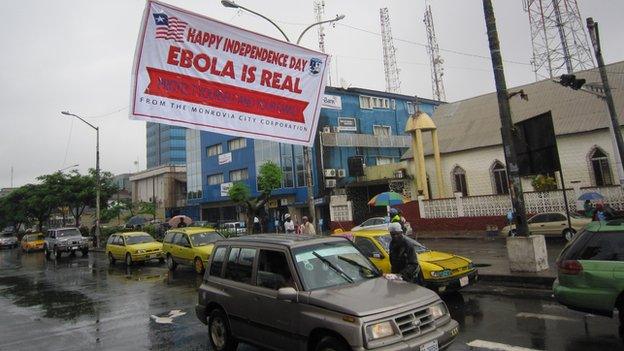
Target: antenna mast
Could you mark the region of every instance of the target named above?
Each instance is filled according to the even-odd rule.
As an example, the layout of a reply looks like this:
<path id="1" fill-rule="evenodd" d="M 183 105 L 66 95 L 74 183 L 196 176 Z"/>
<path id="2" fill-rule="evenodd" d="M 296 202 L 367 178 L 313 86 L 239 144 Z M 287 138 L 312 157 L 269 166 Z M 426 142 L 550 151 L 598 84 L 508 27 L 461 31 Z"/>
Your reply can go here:
<path id="1" fill-rule="evenodd" d="M 528 13 L 533 50 L 532 64 L 536 79 L 556 77 L 566 73 L 570 74 L 577 71 L 595 67 L 584 27 L 584 23 L 580 15 L 577 0 L 523 0 L 524 10 Z"/>
<path id="2" fill-rule="evenodd" d="M 427 0 L 425 3 L 424 25 L 425 24 L 428 42 L 427 51 L 430 59 L 431 73 L 432 93 L 434 98 L 440 101 L 446 101 L 446 95 L 443 80 L 444 70 L 442 65 L 444 61 L 440 55 L 434 25 L 431 7 Z"/>
<path id="3" fill-rule="evenodd" d="M 382 37 L 383 55 L 384 69 L 386 84 L 386 91 L 396 93 L 400 92 L 399 70 L 397 65 L 395 53 L 396 49 L 393 43 L 393 39 L 391 30 L 389 13 L 388 12 L 388 8 L 381 8 L 380 11 L 381 33 Z"/>

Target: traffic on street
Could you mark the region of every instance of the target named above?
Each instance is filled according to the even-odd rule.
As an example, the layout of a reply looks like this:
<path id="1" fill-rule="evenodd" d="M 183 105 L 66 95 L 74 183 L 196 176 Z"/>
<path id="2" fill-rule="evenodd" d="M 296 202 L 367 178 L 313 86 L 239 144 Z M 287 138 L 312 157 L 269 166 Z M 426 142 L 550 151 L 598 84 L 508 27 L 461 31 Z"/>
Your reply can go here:
<path id="1" fill-rule="evenodd" d="M 90 252 L 88 256 L 62 257 L 57 260 L 46 259 L 43 252 L 24 254 L 17 250 L 1 250 L 0 255 L 0 317 L 0 349 L 7 350 L 49 349 L 54 350 L 153 350 L 157 349 L 180 350 L 210 350 L 207 327 L 199 321 L 195 314 L 195 307 L 198 302 L 198 289 L 202 282 L 202 276 L 196 274 L 192 267 L 186 267 L 170 272 L 165 265 L 154 261 L 127 267 L 122 264 L 110 265 L 104 252 Z M 592 350 L 622 350 L 622 342 L 618 335 L 618 326 L 615 320 L 571 311 L 553 300 L 522 296 L 515 297 L 474 293 L 469 290 L 442 296 L 453 319 L 459 323 L 459 336 L 449 350 L 561 350 L 571 351 Z M 252 346 L 241 344 L 238 350 L 257 350 Z"/>

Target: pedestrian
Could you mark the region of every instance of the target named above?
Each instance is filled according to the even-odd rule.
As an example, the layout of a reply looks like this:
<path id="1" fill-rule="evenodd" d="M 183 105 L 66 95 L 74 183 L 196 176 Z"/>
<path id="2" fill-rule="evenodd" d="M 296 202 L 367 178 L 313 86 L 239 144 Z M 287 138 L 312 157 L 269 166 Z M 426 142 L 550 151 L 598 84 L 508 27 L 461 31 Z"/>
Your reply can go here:
<path id="1" fill-rule="evenodd" d="M 599 204 L 596 205 L 595 211 L 592 219 L 594 220 L 592 221 L 606 221 L 607 219 L 606 214 L 604 210 L 603 205 L 599 203 Z"/>
<path id="2" fill-rule="evenodd" d="M 253 232 L 256 233 L 260 233 L 261 231 L 261 227 L 259 218 L 256 216 L 254 216 L 253 223 Z"/>
<path id="3" fill-rule="evenodd" d="M 389 247 L 389 252 L 391 267 L 391 272 L 395 274 L 400 274 L 405 281 L 416 282 L 418 278 L 418 274 L 420 270 L 418 263 L 416 254 L 413 246 L 404 239 L 402 226 L 397 221 L 389 224 L 389 230 L 392 238 Z"/>
<path id="4" fill-rule="evenodd" d="M 390 223 L 399 223 L 401 227 L 404 234 L 406 233 L 406 227 L 405 223 L 406 221 L 399 210 L 395 208 L 391 208 L 389 214 L 390 212 Z"/>
<path id="5" fill-rule="evenodd" d="M 584 216 L 588 218 L 592 218 L 593 216 L 594 208 L 590 200 L 588 199 L 586 200 L 585 200 L 583 208 L 584 208 Z"/>
<path id="6" fill-rule="evenodd" d="M 178 223 L 177 228 L 182 228 L 187 226 L 185 221 L 183 216 L 180 220 L 179 225 Z"/>
<path id="7" fill-rule="evenodd" d="M 307 215 L 302 217 L 302 223 L 303 221 L 302 227 L 301 234 L 306 235 L 316 235 L 315 229 L 313 224 L 309 222 Z"/>
<path id="8" fill-rule="evenodd" d="M 295 227 L 294 223 L 291 218 L 290 214 L 286 213 L 284 216 L 284 229 L 286 234 L 294 234 L 295 232 Z"/>

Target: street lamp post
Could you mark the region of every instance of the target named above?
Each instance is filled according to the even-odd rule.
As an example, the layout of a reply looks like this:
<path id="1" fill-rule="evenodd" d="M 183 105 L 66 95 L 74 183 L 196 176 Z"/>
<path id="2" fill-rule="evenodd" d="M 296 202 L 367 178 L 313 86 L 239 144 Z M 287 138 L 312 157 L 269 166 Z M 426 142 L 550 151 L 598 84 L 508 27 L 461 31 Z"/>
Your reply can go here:
<path id="1" fill-rule="evenodd" d="M 315 217 L 315 213 L 314 198 L 312 182 L 311 151 L 310 147 L 304 147 L 303 154 L 304 152 L 304 161 L 306 169 L 306 184 L 308 197 L 307 199 L 308 209 L 310 220 L 315 226 L 318 233 L 320 233 L 320 229 L 318 225 L 318 222 Z M 287 35 L 285 33 L 277 24 L 267 17 L 259 13 L 242 6 L 230 0 L 221 0 L 222 5 L 229 8 L 238 8 L 258 16 L 266 20 L 276 27 L 284 37 L 287 42 L 291 42 Z M 296 43 L 298 46 L 304 34 L 311 28 L 318 25 L 329 23 L 336 22 L 345 18 L 345 15 L 337 15 L 335 18 L 314 23 L 305 28 L 299 36 Z"/>
<path id="2" fill-rule="evenodd" d="M 97 127 L 88 122 L 79 116 L 69 112 L 70 111 L 62 111 L 61 114 L 78 118 L 80 120 L 96 131 L 96 188 L 96 222 L 95 226 L 96 244 L 95 242 L 96 247 L 99 247 L 100 241 L 100 190 L 101 186 L 100 181 L 100 167 L 99 144 L 99 127 Z"/>

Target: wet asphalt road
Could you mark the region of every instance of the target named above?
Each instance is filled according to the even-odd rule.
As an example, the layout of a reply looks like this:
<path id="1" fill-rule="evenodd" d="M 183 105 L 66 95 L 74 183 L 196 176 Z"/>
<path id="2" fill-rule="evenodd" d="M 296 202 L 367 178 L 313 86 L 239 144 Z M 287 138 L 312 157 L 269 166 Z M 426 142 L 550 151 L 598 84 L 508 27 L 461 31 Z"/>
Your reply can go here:
<path id="1" fill-rule="evenodd" d="M 23 254 L 16 250 L 1 250 L 0 255 L 0 350 L 84 350 L 91 349 L 116 350 L 209 350 L 206 327 L 195 318 L 196 290 L 202 280 L 189 268 L 180 268 L 171 275 L 163 264 L 152 263 L 126 268 L 120 263 L 110 268 L 103 253 L 91 253 L 86 257 L 63 257 L 58 262 L 46 260 L 42 253 Z M 568 310 L 551 300 L 482 295 L 465 292 L 444 297 L 452 315 L 460 324 L 460 336 L 449 350 L 486 350 L 482 348 L 468 346 L 493 342 L 539 350 L 624 350 L 624 344 L 617 333 L 617 322 L 613 319 L 590 316 Z M 171 323 L 157 323 L 156 317 L 168 317 L 173 310 L 180 310 L 186 314 L 174 317 Z M 257 350 L 253 347 L 243 345 L 238 350 Z"/>

